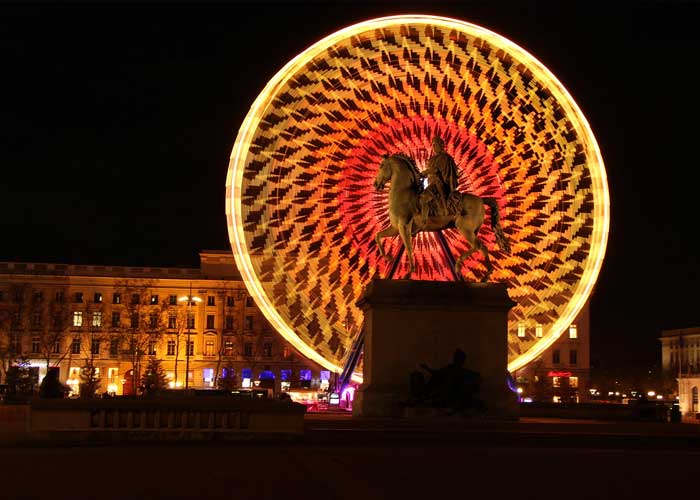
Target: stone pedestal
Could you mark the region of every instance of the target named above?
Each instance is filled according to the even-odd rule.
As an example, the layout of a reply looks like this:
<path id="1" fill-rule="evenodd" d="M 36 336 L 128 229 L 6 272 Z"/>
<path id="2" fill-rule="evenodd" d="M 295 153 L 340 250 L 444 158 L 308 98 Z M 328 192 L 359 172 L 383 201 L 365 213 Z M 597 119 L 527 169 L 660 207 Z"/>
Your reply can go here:
<path id="1" fill-rule="evenodd" d="M 363 417 L 396 417 L 406 415 L 400 403 L 409 399 L 409 375 L 423 363 L 434 369 L 443 367 L 450 363 L 456 349 L 460 347 L 466 354 L 465 368 L 479 372 L 481 376 L 481 388 L 478 397 L 486 404 L 485 416 L 495 418 L 517 418 L 517 397 L 507 387 L 507 312 L 516 304 L 508 297 L 506 285 L 473 283 L 375 279 L 366 289 L 358 304 L 365 313 L 364 367 L 363 374 L 364 382 L 355 395 L 352 414 Z"/>

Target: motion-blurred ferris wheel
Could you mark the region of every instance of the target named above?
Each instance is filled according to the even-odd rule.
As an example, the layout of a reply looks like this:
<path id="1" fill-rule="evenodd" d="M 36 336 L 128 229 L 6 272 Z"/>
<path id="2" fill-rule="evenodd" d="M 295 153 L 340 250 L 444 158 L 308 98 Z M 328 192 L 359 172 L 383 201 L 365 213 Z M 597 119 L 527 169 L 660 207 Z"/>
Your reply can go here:
<path id="1" fill-rule="evenodd" d="M 433 136 L 440 135 L 460 169 L 460 190 L 497 199 L 502 217 L 501 223 L 513 247 L 511 255 L 502 254 L 485 222 L 481 235 L 491 251 L 495 268 L 491 281 L 507 283 L 510 296 L 517 304 L 509 315 L 509 371 L 525 366 L 551 345 L 582 309 L 598 276 L 605 250 L 609 223 L 609 199 L 605 170 L 596 141 L 583 114 L 561 83 L 531 55 L 502 36 L 466 22 L 434 16 L 410 15 L 377 19 L 351 26 L 326 37 L 297 56 L 273 77 L 255 101 L 240 130 L 231 156 L 226 189 L 229 233 L 236 261 L 252 295 L 269 321 L 296 349 L 328 369 L 339 372 L 362 323 L 362 312 L 354 305 L 371 278 L 387 274 L 387 265 L 380 257 L 373 236 L 388 224 L 386 192 L 378 193 L 371 186 L 384 153 L 407 153 L 424 169 Z M 415 238 L 416 279 L 439 280 L 453 279 L 434 233 L 422 233 Z M 461 270 L 470 280 L 484 273 L 480 256 L 474 254 Z M 453 255 L 463 252 L 465 242 L 450 229 L 443 234 Z M 396 253 L 398 240 L 389 249 Z"/>

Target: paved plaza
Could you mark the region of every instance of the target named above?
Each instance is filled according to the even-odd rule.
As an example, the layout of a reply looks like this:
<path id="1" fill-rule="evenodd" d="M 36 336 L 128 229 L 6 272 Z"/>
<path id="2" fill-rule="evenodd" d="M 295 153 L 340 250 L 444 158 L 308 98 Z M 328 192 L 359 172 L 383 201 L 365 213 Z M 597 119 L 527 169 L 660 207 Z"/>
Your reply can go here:
<path id="1" fill-rule="evenodd" d="M 206 444 L 131 445 L 0 449 L 3 498 L 101 499 L 162 498 L 283 499 L 355 499 L 476 497 L 481 498 L 659 498 L 694 491 L 700 454 L 700 426 L 683 424 L 627 423 L 584 421 L 527 420 L 516 423 L 482 423 L 444 422 L 440 425 L 401 421 L 357 421 L 344 416 L 308 416 L 306 434 L 298 439 L 247 440 Z"/>

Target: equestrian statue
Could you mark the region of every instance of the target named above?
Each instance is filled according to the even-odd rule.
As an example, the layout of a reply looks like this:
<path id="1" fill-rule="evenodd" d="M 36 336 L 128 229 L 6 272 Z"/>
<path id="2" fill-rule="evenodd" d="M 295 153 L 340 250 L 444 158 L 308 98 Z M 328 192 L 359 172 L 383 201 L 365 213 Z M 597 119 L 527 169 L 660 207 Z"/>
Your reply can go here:
<path id="1" fill-rule="evenodd" d="M 458 169 L 453 159 L 444 149 L 444 141 L 439 137 L 435 137 L 432 142 L 434 155 L 428 160 L 426 169 L 423 173 L 419 172 L 413 160 L 407 156 L 399 154 L 384 155 L 373 187 L 381 191 L 389 181 L 389 212 L 390 226 L 378 232 L 375 239 L 382 257 L 390 262 L 393 258 L 386 254 L 382 245 L 382 238 L 399 235 L 404 245 L 410 269 L 403 279 L 408 279 L 415 270 L 411 237 L 422 231 L 439 231 L 455 227 L 471 246 L 456 259 L 454 272 L 459 276 L 462 263 L 475 251 L 481 251 L 487 271 L 481 282 L 487 282 L 493 270 L 488 250 L 477 236 L 484 219 L 486 205 L 492 210 L 491 223 L 499 247 L 505 252 L 510 253 L 510 245 L 500 225 L 499 209 L 495 198 L 483 198 L 458 191 Z M 423 190 L 423 180 L 427 177 L 429 186 Z"/>

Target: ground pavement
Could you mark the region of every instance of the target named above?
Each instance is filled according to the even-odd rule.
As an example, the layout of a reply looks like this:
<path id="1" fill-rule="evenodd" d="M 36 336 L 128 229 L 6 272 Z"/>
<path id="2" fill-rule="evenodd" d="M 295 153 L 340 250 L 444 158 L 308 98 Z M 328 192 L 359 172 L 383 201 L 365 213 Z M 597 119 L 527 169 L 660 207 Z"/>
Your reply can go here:
<path id="1" fill-rule="evenodd" d="M 386 420 L 355 420 L 346 415 L 307 415 L 305 436 L 291 440 L 246 440 L 223 443 L 22 448 L 0 448 L 0 497 L 9 499 L 36 498 L 154 499 L 158 498 L 227 499 L 358 499 L 521 498 L 546 499 L 663 498 L 688 495 L 700 489 L 700 426 L 685 424 L 636 423 L 588 421 L 526 420 L 519 422 L 463 422 L 447 419 L 437 422 Z"/>

